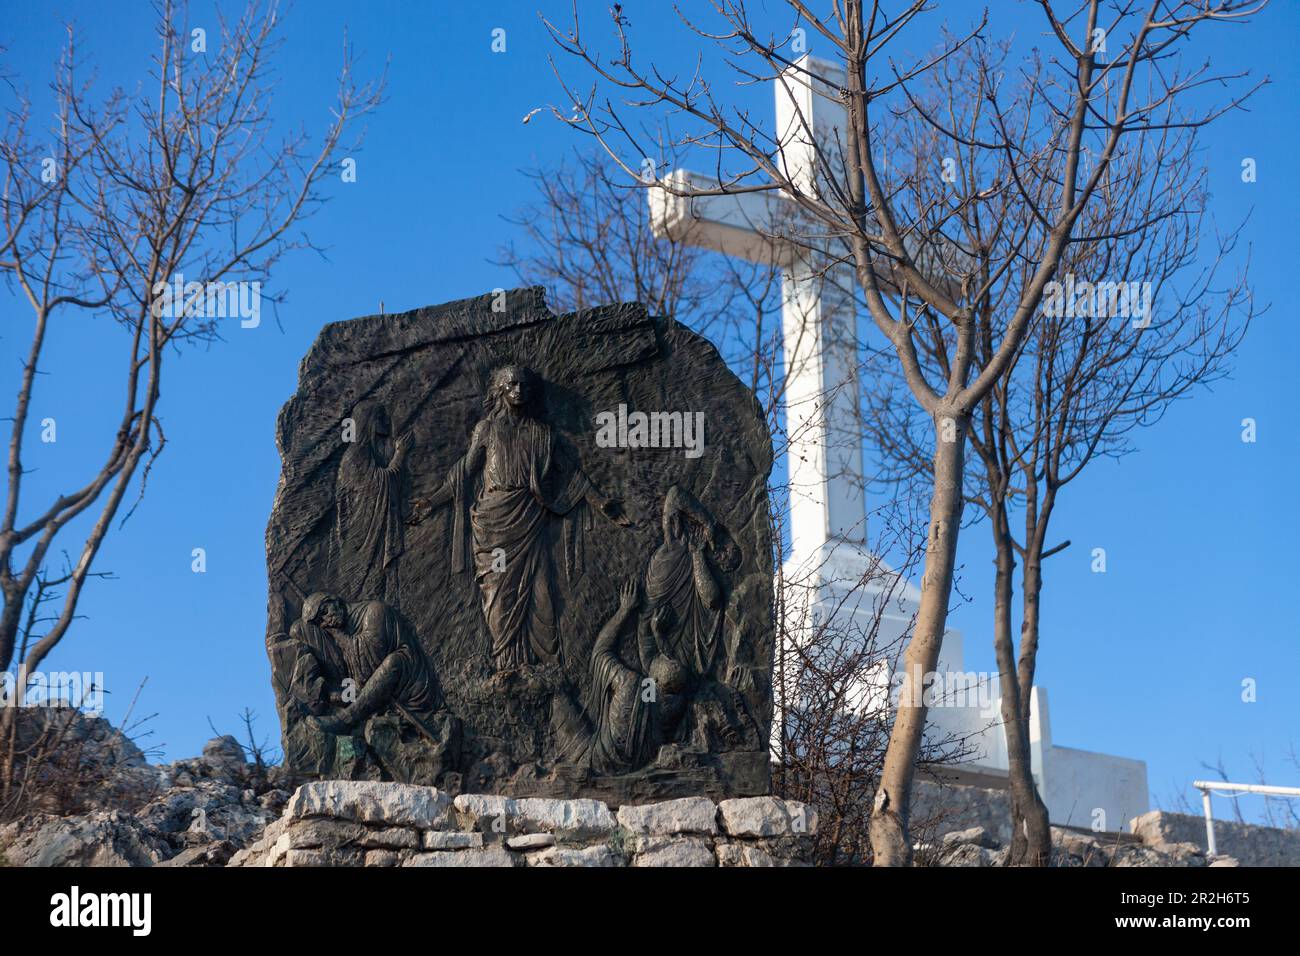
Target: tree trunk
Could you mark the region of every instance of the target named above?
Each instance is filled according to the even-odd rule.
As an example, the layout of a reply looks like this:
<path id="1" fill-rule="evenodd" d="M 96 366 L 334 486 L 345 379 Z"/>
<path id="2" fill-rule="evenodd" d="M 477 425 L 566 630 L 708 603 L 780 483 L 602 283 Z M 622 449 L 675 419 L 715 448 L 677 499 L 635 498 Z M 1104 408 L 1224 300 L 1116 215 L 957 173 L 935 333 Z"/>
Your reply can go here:
<path id="1" fill-rule="evenodd" d="M 1042 584 L 1040 547 L 1033 547 L 1033 541 L 1026 555 L 1024 571 L 1022 621 L 1018 674 L 1020 685 L 1026 688 L 1032 687 L 1036 669 L 1036 656 L 1038 647 L 1040 614 L 1040 601 Z M 1029 700 L 1027 694 L 1022 703 L 1022 710 L 1027 721 L 1029 710 Z"/>
<path id="2" fill-rule="evenodd" d="M 992 524 L 996 553 L 994 642 L 1001 694 L 1000 706 L 1007 748 L 1009 781 L 1012 803 L 1012 844 L 1008 861 L 1013 865 L 1046 865 L 1050 851 L 1050 833 L 1046 849 L 1042 845 L 1037 808 L 1040 804 L 1033 781 L 1027 718 L 1023 714 L 1021 703 L 1029 692 L 1017 679 L 1016 660 L 1011 637 L 1015 560 L 1005 505 L 996 493 Z"/>
<path id="3" fill-rule="evenodd" d="M 963 500 L 964 453 L 969 416 L 942 409 L 935 414 L 934 482 L 930 503 L 930 517 L 921 598 L 915 630 L 904 655 L 904 679 L 873 808 L 870 836 L 875 866 L 911 866 L 912 848 L 909 832 L 910 800 L 913 775 L 922 742 L 927 710 L 923 699 L 927 677 L 935 672 L 949 608 Z"/>
<path id="4" fill-rule="evenodd" d="M 0 612 L 0 671 L 8 670 L 13 661 L 17 635 L 19 629 L 24 596 L 15 589 L 5 588 L 3 608 Z"/>
<path id="5" fill-rule="evenodd" d="M 1038 639 L 1041 580 L 1041 547 L 1032 547 L 1032 542 L 1026 557 L 1023 579 L 1022 628 L 1017 682 L 1020 688 L 1020 723 L 1024 730 L 1024 751 L 1027 760 L 1029 753 L 1028 727 L 1030 723 L 1031 692 L 1035 674 Z M 1013 823 L 1017 830 L 1024 833 L 1027 844 L 1023 860 L 1026 864 L 1044 866 L 1050 861 L 1051 839 L 1049 814 L 1031 779 L 1029 792 L 1033 799 L 1016 808 Z"/>
<path id="6" fill-rule="evenodd" d="M 15 774 L 17 707 L 13 701 L 9 701 L 5 707 L 0 710 L 0 813 L 7 812 L 10 806 Z"/>

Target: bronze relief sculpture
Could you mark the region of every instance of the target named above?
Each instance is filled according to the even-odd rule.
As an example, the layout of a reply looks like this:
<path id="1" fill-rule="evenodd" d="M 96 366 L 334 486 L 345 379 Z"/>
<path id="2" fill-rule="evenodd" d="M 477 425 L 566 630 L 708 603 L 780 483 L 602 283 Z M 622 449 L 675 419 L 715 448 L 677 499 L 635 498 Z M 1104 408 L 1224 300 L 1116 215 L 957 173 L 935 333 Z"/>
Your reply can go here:
<path id="1" fill-rule="evenodd" d="M 298 392 L 281 413 L 278 434 L 284 469 L 267 535 L 270 593 L 267 641 L 288 763 L 303 776 L 401 780 L 516 795 L 593 796 L 615 803 L 702 793 L 716 797 L 767 793 L 773 635 L 771 611 L 772 557 L 767 491 L 772 446 L 758 404 L 706 340 L 629 304 L 553 317 L 536 290 L 517 290 L 502 313 L 494 296 L 327 326 L 302 366 Z M 709 423 L 710 442 L 686 456 L 668 445 L 609 447 L 594 440 L 598 412 L 623 406 L 639 410 L 683 409 Z"/>

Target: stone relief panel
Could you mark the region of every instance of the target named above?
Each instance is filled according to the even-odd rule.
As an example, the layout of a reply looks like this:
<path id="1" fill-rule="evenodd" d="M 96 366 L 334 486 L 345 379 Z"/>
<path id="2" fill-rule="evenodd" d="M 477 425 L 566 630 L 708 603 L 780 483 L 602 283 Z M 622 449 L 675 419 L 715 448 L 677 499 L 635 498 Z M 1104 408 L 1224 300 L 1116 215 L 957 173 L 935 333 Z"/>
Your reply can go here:
<path id="1" fill-rule="evenodd" d="M 267 534 L 269 592 L 267 641 L 287 761 L 304 777 L 400 780 L 460 791 L 599 798 L 617 803 L 695 794 L 725 797 L 767 793 L 773 649 L 771 529 L 766 491 L 773 453 L 761 408 L 708 341 L 630 303 L 554 317 L 536 289 L 528 289 L 326 326 L 301 365 L 298 392 L 283 408 L 276 428 L 283 469 Z"/>

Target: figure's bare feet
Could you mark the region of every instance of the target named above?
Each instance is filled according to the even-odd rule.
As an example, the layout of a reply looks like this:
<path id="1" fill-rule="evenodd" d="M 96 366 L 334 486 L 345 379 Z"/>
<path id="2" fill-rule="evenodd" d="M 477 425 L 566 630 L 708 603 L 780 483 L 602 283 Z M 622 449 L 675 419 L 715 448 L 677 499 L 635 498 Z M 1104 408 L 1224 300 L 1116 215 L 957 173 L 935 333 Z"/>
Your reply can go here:
<path id="1" fill-rule="evenodd" d="M 329 734 L 336 734 L 342 732 L 345 728 L 342 722 L 336 718 L 323 716 L 309 716 L 304 718 L 309 728 L 317 733 L 322 735 Z"/>

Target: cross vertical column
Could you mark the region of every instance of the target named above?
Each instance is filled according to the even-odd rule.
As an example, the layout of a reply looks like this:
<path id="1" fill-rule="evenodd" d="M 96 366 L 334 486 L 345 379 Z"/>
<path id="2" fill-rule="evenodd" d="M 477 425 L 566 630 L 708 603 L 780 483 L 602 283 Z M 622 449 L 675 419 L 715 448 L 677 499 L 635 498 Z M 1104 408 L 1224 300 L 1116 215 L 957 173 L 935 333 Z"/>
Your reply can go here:
<path id="1" fill-rule="evenodd" d="M 785 269 L 783 280 L 783 321 L 791 538 L 793 555 L 802 559 L 820 552 L 831 541 L 866 544 L 866 511 L 859 409 L 854 300 L 840 285 L 851 278 L 850 270 L 842 266 L 827 271 L 818 269 L 804 256 Z"/>
<path id="2" fill-rule="evenodd" d="M 832 264 L 831 250 L 806 241 L 786 277 L 784 319 L 790 480 L 792 560 L 818 559 L 827 546 L 838 543 L 865 545 L 867 528 L 858 374 L 855 285 L 852 267 Z M 841 167 L 847 113 L 836 97 L 841 72 L 835 65 L 805 56 L 781 74 L 775 85 L 775 115 L 780 147 L 780 162 L 788 179 L 805 195 L 822 195 L 824 178 Z M 824 79 L 813 82 L 810 72 Z M 813 235 L 825 229 L 806 230 Z"/>

